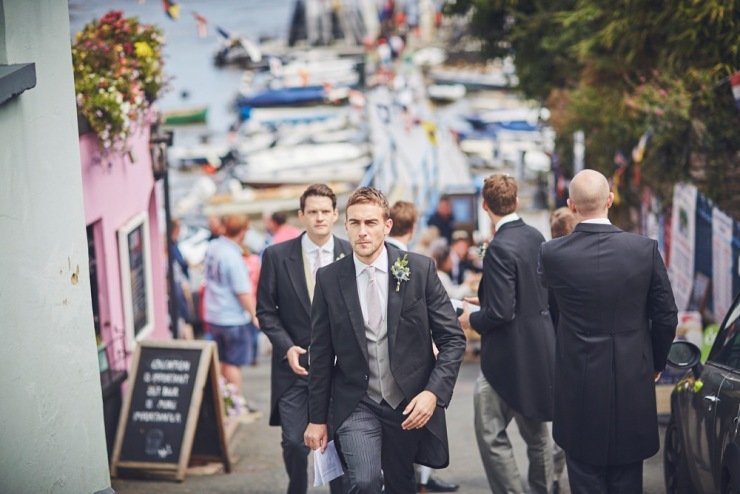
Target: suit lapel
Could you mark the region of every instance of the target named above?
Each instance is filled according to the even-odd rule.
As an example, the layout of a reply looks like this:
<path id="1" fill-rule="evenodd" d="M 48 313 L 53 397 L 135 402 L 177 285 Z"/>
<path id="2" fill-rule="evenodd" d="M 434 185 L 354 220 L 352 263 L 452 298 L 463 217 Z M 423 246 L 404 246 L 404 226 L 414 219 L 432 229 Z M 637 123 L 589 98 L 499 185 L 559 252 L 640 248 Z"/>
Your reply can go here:
<path id="1" fill-rule="evenodd" d="M 352 330 L 361 349 L 366 362 L 368 361 L 367 342 L 365 332 L 364 322 L 357 287 L 357 279 L 355 271 L 354 263 L 351 259 L 343 263 L 342 267 L 339 271 L 339 287 L 344 287 L 339 289 L 345 302 L 350 320 Z M 353 286 L 354 289 L 348 288 Z"/>
<path id="2" fill-rule="evenodd" d="M 388 292 L 387 315 L 387 325 L 389 348 L 389 354 L 396 340 L 398 323 L 403 305 L 407 282 L 401 282 L 398 291 L 396 290 L 397 282 L 391 271 L 391 267 L 402 255 L 401 251 L 390 245 L 386 244 L 388 252 Z"/>
<path id="3" fill-rule="evenodd" d="M 345 243 L 335 236 L 334 237 L 334 261 L 338 260 L 342 258 L 351 253 L 351 249 L 347 250 L 344 247 Z"/>
<path id="4" fill-rule="evenodd" d="M 306 313 L 310 315 L 310 301 L 306 282 L 304 265 L 302 256 L 301 241 L 302 235 L 290 242 L 294 243 L 291 245 L 290 254 L 284 261 L 287 273 L 300 302 Z"/>

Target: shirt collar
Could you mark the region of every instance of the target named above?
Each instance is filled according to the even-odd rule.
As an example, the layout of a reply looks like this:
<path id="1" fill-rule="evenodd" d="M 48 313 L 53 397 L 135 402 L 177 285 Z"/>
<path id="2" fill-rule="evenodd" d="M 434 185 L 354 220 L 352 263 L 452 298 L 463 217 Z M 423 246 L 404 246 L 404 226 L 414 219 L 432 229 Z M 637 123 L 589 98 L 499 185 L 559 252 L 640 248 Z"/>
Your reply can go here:
<path id="1" fill-rule="evenodd" d="M 302 249 L 306 254 L 313 254 L 316 250 L 320 250 L 324 252 L 333 253 L 334 249 L 334 236 L 332 235 L 328 241 L 324 245 L 320 247 L 313 242 L 308 236 L 309 234 L 303 235 L 301 239 Z"/>
<path id="2" fill-rule="evenodd" d="M 516 212 L 503 216 L 495 225 L 496 230 L 500 229 L 504 224 L 512 222 L 517 220 L 520 218 Z"/>
<path id="3" fill-rule="evenodd" d="M 387 249 L 384 245 L 379 256 L 375 259 L 371 265 L 378 271 L 385 273 L 388 271 L 388 256 Z M 357 258 L 356 254 L 353 253 L 353 259 L 355 266 L 356 275 L 358 278 L 369 265 L 365 264 Z"/>
<path id="4" fill-rule="evenodd" d="M 396 247 L 402 250 L 406 251 L 408 250 L 408 246 L 404 243 L 395 238 L 391 237 L 387 237 L 385 241 Z"/>
<path id="5" fill-rule="evenodd" d="M 588 224 L 594 224 L 611 225 L 611 221 L 607 218 L 591 218 L 593 219 L 589 219 L 581 221 L 581 223 Z"/>

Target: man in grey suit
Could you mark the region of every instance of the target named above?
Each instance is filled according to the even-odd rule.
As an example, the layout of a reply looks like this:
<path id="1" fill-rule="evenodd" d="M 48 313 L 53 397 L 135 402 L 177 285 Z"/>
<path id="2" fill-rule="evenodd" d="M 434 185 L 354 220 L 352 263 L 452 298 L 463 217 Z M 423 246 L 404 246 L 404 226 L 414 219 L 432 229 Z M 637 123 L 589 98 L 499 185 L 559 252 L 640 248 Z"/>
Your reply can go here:
<path id="1" fill-rule="evenodd" d="M 554 293 L 560 313 L 558 322 L 553 432 L 555 440 L 565 451 L 571 490 L 573 494 L 626 493 L 642 493 L 642 461 L 659 451 L 659 443 L 654 382 L 664 368 L 677 323 L 677 312 L 671 287 L 656 241 L 620 230 L 609 222 L 607 212 L 613 200 L 606 177 L 593 170 L 583 170 L 571 181 L 568 205 L 579 221 L 572 234 L 545 243 L 541 249 L 541 270 L 544 281 Z"/>
<path id="2" fill-rule="evenodd" d="M 268 337 L 273 345 L 272 360 L 270 425 L 281 425 L 283 457 L 289 480 L 288 494 L 305 494 L 308 486 L 307 467 L 308 448 L 303 444 L 303 435 L 308 419 L 308 389 L 307 352 L 311 336 L 310 309 L 314 290 L 315 274 L 318 268 L 351 253 L 351 245 L 346 241 L 332 235 L 332 228 L 338 218 L 335 193 L 325 184 L 313 184 L 306 189 L 300 199 L 299 217 L 306 228 L 306 232 L 294 239 L 270 246 L 263 253 L 257 296 L 257 314 L 261 329 Z M 333 483 L 331 492 L 340 492 L 339 486 Z"/>
<path id="3" fill-rule="evenodd" d="M 380 493 L 384 482 L 387 494 L 415 492 L 414 462 L 437 468 L 445 467 L 449 460 L 444 410 L 449 404 L 465 348 L 465 338 L 456 320 L 453 308 L 438 278 L 431 258 L 404 252 L 383 242 L 391 228 L 388 204 L 381 191 L 364 186 L 353 193 L 347 203 L 346 226 L 354 254 L 319 270 L 312 310 L 311 365 L 309 371 L 309 424 L 305 432 L 305 442 L 312 449 L 324 450 L 330 438 L 327 425 L 331 405 L 336 427 L 334 439 L 345 469 L 345 485 L 350 493 Z M 433 342 L 439 348 L 436 360 L 432 348 Z"/>
<path id="4" fill-rule="evenodd" d="M 479 289 L 480 311 L 470 314 L 467 306 L 459 319 L 464 329 L 471 328 L 481 334 L 481 371 L 474 394 L 475 428 L 477 442 L 491 490 L 496 493 L 525 493 L 506 430 L 513 418 L 527 446 L 529 462 L 528 480 L 533 493 L 549 494 L 553 481 L 553 468 L 551 438 L 547 423 L 552 417 L 552 384 L 555 347 L 555 335 L 548 309 L 548 292 L 539 282 L 537 267 L 539 248 L 544 239 L 540 232 L 523 222 L 516 213 L 518 203 L 516 179 L 507 175 L 492 175 L 485 180 L 483 190 L 483 207 L 497 230 L 484 255 L 482 280 Z"/>

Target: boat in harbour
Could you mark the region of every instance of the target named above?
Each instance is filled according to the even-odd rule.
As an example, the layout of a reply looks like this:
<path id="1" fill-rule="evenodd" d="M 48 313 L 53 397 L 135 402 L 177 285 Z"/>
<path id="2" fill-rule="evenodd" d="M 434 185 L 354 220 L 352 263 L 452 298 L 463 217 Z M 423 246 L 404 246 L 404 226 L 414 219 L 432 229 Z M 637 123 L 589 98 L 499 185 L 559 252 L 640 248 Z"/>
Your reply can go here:
<path id="1" fill-rule="evenodd" d="M 198 106 L 194 107 L 169 110 L 163 112 L 163 124 L 170 126 L 196 124 L 203 124 L 207 122 L 208 106 Z"/>

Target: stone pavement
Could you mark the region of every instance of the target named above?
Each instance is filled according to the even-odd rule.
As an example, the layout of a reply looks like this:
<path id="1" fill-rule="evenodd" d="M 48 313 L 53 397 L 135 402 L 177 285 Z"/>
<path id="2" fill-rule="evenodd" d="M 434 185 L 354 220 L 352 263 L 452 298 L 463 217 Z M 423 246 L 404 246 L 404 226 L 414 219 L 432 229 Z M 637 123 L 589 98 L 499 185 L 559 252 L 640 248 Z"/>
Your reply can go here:
<path id="1" fill-rule="evenodd" d="M 261 355 L 260 365 L 244 369 L 246 395 L 262 412 L 261 417 L 251 423 L 242 423 L 231 440 L 231 454 L 235 458 L 232 473 L 197 474 L 190 472 L 182 483 L 165 480 L 113 479 L 112 486 L 117 493 L 124 494 L 157 493 L 272 494 L 285 493 L 287 486 L 287 478 L 283 470 L 280 442 L 280 428 L 268 426 L 269 394 L 269 356 Z M 452 401 L 447 413 L 448 429 L 451 452 L 451 465 L 446 469 L 435 473 L 439 478 L 460 484 L 460 494 L 482 494 L 490 492 L 479 455 L 473 429 L 473 389 L 479 370 L 478 358 L 468 357 L 463 364 Z M 662 477 L 662 458 L 660 453 L 645 463 L 645 479 L 644 494 L 658 494 L 664 492 Z M 525 446 L 512 422 L 509 431 L 521 473 L 525 476 L 527 463 Z M 310 488 L 308 494 L 329 493 L 328 487 Z M 569 493 L 566 478 L 560 492 Z"/>

